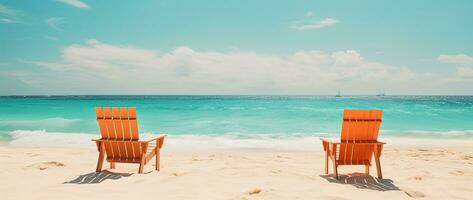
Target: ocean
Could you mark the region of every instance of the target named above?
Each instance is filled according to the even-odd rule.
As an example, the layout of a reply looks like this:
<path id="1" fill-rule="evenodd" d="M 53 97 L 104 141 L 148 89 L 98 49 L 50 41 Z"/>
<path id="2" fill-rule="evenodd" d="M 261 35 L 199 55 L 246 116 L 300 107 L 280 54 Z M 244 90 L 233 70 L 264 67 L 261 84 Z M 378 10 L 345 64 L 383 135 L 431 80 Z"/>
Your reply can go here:
<path id="1" fill-rule="evenodd" d="M 129 107 L 137 107 L 139 131 L 144 135 L 165 133 L 172 138 L 205 138 L 209 139 L 226 138 L 222 141 L 243 139 L 262 140 L 268 139 L 272 140 L 294 138 L 334 137 L 339 136 L 343 109 L 384 109 L 383 122 L 381 129 L 381 137 L 473 138 L 473 96 L 349 96 L 345 97 L 323 96 L 161 96 L 156 96 L 0 96 L 0 141 L 15 143 L 15 141 L 53 143 L 63 140 L 70 142 L 99 136 L 94 107 L 102 106 Z"/>

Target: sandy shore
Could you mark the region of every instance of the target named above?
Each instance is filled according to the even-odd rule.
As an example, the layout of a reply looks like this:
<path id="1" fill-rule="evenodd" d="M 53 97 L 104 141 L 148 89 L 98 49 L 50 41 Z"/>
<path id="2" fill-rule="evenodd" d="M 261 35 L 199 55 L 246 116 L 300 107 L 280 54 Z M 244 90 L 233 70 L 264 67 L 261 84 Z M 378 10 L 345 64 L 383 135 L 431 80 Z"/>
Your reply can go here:
<path id="1" fill-rule="evenodd" d="M 362 166 L 354 167 L 342 167 L 338 169 L 342 175 L 339 181 L 323 175 L 323 152 L 319 143 L 314 142 L 314 149 L 299 151 L 271 149 L 219 149 L 175 150 L 165 147 L 162 154 L 162 167 L 160 172 L 153 171 L 153 161 L 145 167 L 145 174 L 136 174 L 138 166 L 133 164 L 117 164 L 117 169 L 107 171 L 98 174 L 94 172 L 98 153 L 93 148 L 63 147 L 29 147 L 10 145 L 0 145 L 0 199 L 6 200 L 15 199 L 127 199 L 143 198 L 164 199 L 362 199 L 409 199 L 413 198 L 436 199 L 471 199 L 473 195 L 473 140 L 412 140 L 407 143 L 400 139 L 387 144 L 381 161 L 385 179 L 378 180 L 370 176 L 346 176 L 365 171 Z M 375 168 L 371 168 L 371 175 L 375 175 Z"/>

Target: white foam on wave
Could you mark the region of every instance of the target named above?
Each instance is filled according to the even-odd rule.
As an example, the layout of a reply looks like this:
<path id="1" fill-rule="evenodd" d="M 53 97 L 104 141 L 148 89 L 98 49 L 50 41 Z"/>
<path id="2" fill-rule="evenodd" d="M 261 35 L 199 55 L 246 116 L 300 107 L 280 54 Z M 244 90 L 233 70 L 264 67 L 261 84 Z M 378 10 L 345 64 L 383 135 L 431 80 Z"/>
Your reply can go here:
<path id="1" fill-rule="evenodd" d="M 309 135 L 294 135 L 288 136 L 264 134 L 250 135 L 230 134 L 224 135 L 168 135 L 165 140 L 165 151 L 172 151 L 205 150 L 227 150 L 232 149 L 265 150 L 263 149 L 278 150 L 305 151 L 320 150 L 321 147 L 319 137 L 325 134 Z M 78 133 L 50 132 L 43 130 L 17 130 L 9 133 L 12 138 L 9 145 L 35 147 L 68 147 L 95 148 L 95 144 L 90 139 L 99 138 L 100 134 Z M 439 139 L 444 139 L 449 138 L 455 140 L 471 142 L 471 136 L 466 140 L 453 137 L 414 137 L 410 136 L 398 137 L 391 135 L 384 135 L 380 140 L 385 141 L 391 144 L 401 145 L 409 143 L 420 144 L 420 142 L 425 143 L 425 145 L 434 144 L 433 140 L 443 141 L 439 143 L 449 143 Z M 156 136 L 156 134 L 145 133 L 140 135 L 142 139 L 149 139 Z M 449 136 L 453 133 L 464 135 L 466 131 L 448 131 Z M 473 131 L 469 130 L 465 134 L 473 134 Z M 338 135 L 334 137 L 338 138 Z"/>
<path id="2" fill-rule="evenodd" d="M 430 131 L 414 130 L 416 131 L 412 131 L 412 134 L 418 135 L 433 136 L 454 137 L 472 137 L 473 135 L 473 130 L 459 130 L 441 131 Z"/>
<path id="3" fill-rule="evenodd" d="M 9 133 L 12 139 L 9 143 L 11 145 L 23 146 L 36 147 L 65 147 L 69 146 L 76 147 L 94 147 L 94 145 L 91 141 L 91 139 L 99 137 L 93 134 L 81 133 L 74 133 L 52 132 L 48 132 L 44 130 L 16 130 Z"/>
<path id="4" fill-rule="evenodd" d="M 318 148 L 314 143 L 320 143 L 319 137 L 315 136 L 300 136 L 286 137 L 270 135 L 256 135 L 243 137 L 235 134 L 230 134 L 221 136 L 199 135 L 168 135 L 165 140 L 166 149 L 171 150 L 194 150 L 198 149 L 202 150 L 209 149 L 270 149 L 293 150 L 308 150 Z M 95 148 L 95 144 L 90 140 L 101 137 L 97 134 L 78 133 L 48 132 L 44 130 L 17 130 L 10 132 L 12 139 L 9 143 L 9 145 L 35 147 L 76 147 Z M 141 139 L 155 138 L 155 134 L 143 133 Z"/>
<path id="5" fill-rule="evenodd" d="M 416 130 L 403 131 L 387 130 L 382 130 L 381 133 L 385 133 L 387 135 L 397 137 L 395 136 L 400 137 L 404 136 L 409 137 L 420 137 L 420 138 L 424 137 L 439 138 L 439 137 L 444 138 L 472 138 L 473 136 L 473 130 L 457 130 L 437 131 Z"/>
<path id="6" fill-rule="evenodd" d="M 167 138 L 166 145 L 173 150 L 190 150 L 223 149 L 221 150 L 230 149 L 245 149 L 252 150 L 259 149 L 261 150 L 266 149 L 289 150 L 313 150 L 321 147 L 315 144 L 320 143 L 319 137 L 314 136 L 294 137 L 276 137 L 256 135 L 256 137 L 244 137 L 244 138 L 232 135 L 213 136 L 205 135 L 179 135 L 175 136 L 170 136 Z"/>

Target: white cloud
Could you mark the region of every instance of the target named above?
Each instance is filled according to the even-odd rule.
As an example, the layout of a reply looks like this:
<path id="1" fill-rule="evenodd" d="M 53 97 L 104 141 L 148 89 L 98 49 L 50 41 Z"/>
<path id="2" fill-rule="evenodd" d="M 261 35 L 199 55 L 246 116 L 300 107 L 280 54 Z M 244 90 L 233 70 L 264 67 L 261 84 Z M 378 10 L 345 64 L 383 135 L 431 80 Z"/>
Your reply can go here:
<path id="1" fill-rule="evenodd" d="M 21 60 L 22 59 L 18 60 L 20 63 L 32 64 L 48 68 L 48 69 L 56 71 L 64 71 L 70 69 L 70 64 L 58 63 L 49 62 L 35 61 L 29 61 Z"/>
<path id="2" fill-rule="evenodd" d="M 85 3 L 79 0 L 56 0 L 58 1 L 72 6 L 78 8 L 82 9 L 89 8 L 89 6 Z"/>
<path id="3" fill-rule="evenodd" d="M 20 14 L 20 12 L 7 6 L 0 4 L 0 15 L 3 16 L 8 17 L 12 17 L 16 16 Z"/>
<path id="4" fill-rule="evenodd" d="M 40 82 L 31 77 L 28 73 L 17 71 L 0 71 L 0 76 L 3 75 L 3 76 L 12 77 L 21 82 L 24 84 L 28 85 L 31 87 L 37 88 L 40 84 Z"/>
<path id="5" fill-rule="evenodd" d="M 15 23 L 22 19 L 21 18 L 25 16 L 24 12 L 17 10 L 14 9 L 10 7 L 0 4 L 0 23 L 10 24 Z"/>
<path id="6" fill-rule="evenodd" d="M 457 68 L 457 77 L 456 79 L 452 79 L 458 81 L 465 78 L 473 78 L 473 68 L 467 67 L 465 66 L 469 66 L 473 65 L 473 57 L 463 54 L 457 54 L 455 55 L 439 55 L 437 59 L 437 60 L 441 62 L 450 63 L 458 65 Z"/>
<path id="7" fill-rule="evenodd" d="M 473 64 L 473 57 L 463 54 L 459 54 L 455 55 L 439 55 L 437 59 L 442 62 L 458 64 L 463 65 L 469 65 Z"/>
<path id="8" fill-rule="evenodd" d="M 473 78 L 473 68 L 465 67 L 461 67 L 457 68 L 457 73 L 460 77 L 465 78 Z"/>
<path id="9" fill-rule="evenodd" d="M 307 23 L 297 23 L 296 25 L 292 26 L 293 29 L 302 31 L 309 30 L 318 29 L 334 25 L 340 22 L 336 19 L 331 18 L 327 18 L 320 21 L 318 21 Z"/>
<path id="10" fill-rule="evenodd" d="M 309 11 L 305 13 L 305 16 L 307 17 L 311 17 L 315 14 L 311 11 Z"/>
<path id="11" fill-rule="evenodd" d="M 29 63 L 45 67 L 58 74 L 54 77 L 68 77 L 67 82 L 86 87 L 89 83 L 92 90 L 99 85 L 110 91 L 149 93 L 168 93 L 191 94 L 199 93 L 216 94 L 224 94 L 283 93 L 288 94 L 313 92 L 317 89 L 330 90 L 334 91 L 341 85 L 354 86 L 358 83 L 359 89 L 366 89 L 366 86 L 376 88 L 382 83 L 388 84 L 402 82 L 412 79 L 415 75 L 408 68 L 396 67 L 381 63 L 366 61 L 358 52 L 351 50 L 328 53 L 317 51 L 299 51 L 286 55 L 272 55 L 238 51 L 233 52 L 197 51 L 185 45 L 168 52 L 162 52 L 128 46 L 114 45 L 100 42 L 96 40 L 90 40 L 85 44 L 73 44 L 63 49 L 61 54 L 62 62 L 41 62 L 37 61 Z"/>
<path id="12" fill-rule="evenodd" d="M 0 23 L 6 23 L 7 24 L 16 23 L 14 20 L 6 18 L 1 18 L 0 21 Z"/>
<path id="13" fill-rule="evenodd" d="M 50 17 L 52 18 L 47 18 L 45 21 L 46 24 L 50 27 L 57 30 L 62 30 L 60 26 L 63 24 L 64 24 L 64 18 L 60 17 Z"/>

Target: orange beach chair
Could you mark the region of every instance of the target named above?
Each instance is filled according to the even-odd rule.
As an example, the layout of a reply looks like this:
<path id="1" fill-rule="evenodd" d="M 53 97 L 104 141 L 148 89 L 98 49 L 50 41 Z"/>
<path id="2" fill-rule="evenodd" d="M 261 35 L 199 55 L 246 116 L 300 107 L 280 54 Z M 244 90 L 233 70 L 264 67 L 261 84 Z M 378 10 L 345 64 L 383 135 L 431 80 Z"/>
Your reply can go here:
<path id="1" fill-rule="evenodd" d="M 105 156 L 110 165 L 111 170 L 115 168 L 115 163 L 135 163 L 139 164 L 139 169 L 138 173 L 143 173 L 144 165 L 150 161 L 155 155 L 156 159 L 156 165 L 155 169 L 159 171 L 160 167 L 160 150 L 163 144 L 166 135 L 162 134 L 153 139 L 144 141 L 139 141 L 139 136 L 135 108 L 119 108 L 115 107 L 111 108 L 107 107 L 96 107 L 96 113 L 98 124 L 101 134 L 101 139 L 93 139 L 96 143 L 99 153 L 98 161 L 96 171 L 99 172 L 102 170 L 103 161 Z"/>
<path id="2" fill-rule="evenodd" d="M 325 155 L 325 174 L 328 174 L 328 165 L 329 157 L 332 161 L 333 165 L 334 176 L 338 179 L 338 174 L 337 167 L 340 165 L 365 165 L 365 173 L 369 176 L 369 168 L 371 165 L 371 160 L 374 154 L 378 178 L 382 178 L 382 174 L 380 162 L 380 158 L 384 142 L 380 142 L 377 140 L 380 126 L 382 121 L 382 110 L 344 110 L 340 141 L 336 142 L 321 138 Z"/>

